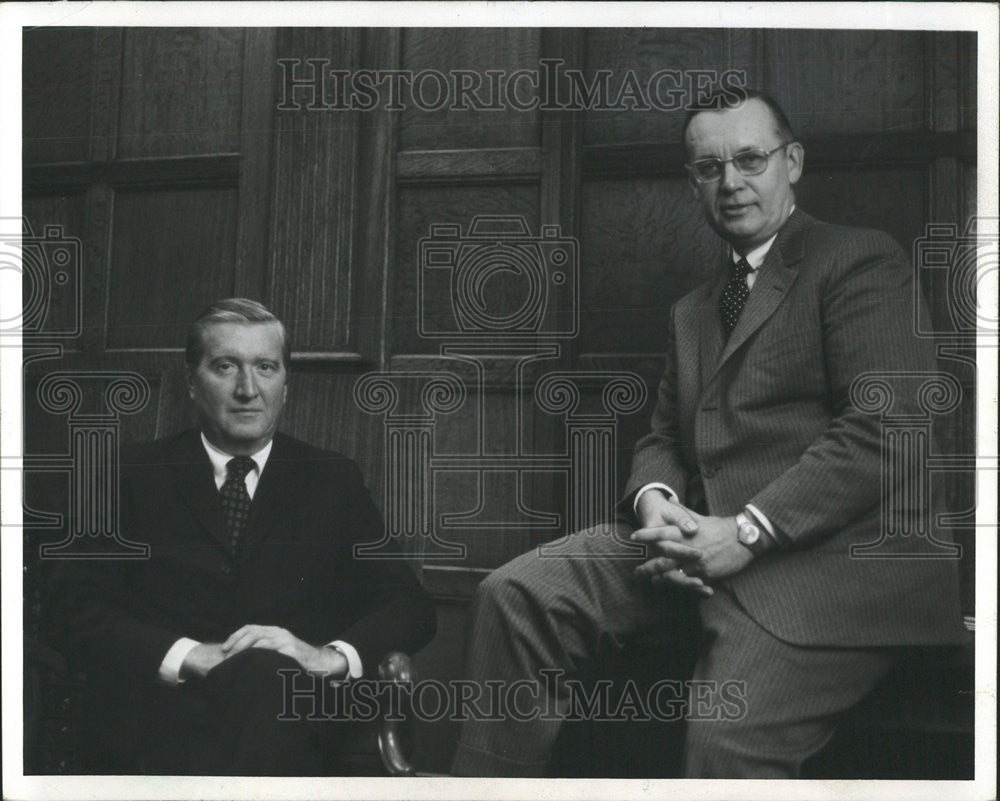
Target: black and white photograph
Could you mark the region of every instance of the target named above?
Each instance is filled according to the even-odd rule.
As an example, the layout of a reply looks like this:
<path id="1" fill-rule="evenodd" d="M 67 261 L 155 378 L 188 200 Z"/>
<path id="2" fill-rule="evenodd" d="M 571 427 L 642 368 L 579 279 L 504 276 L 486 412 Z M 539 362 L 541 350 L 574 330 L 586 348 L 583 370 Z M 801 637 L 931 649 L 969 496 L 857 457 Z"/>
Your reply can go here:
<path id="1" fill-rule="evenodd" d="M 108 3 L 6 4 L 1 9 L 4 186 L 0 209 L 4 799 L 815 798 L 995 799 L 996 792 L 998 202 L 998 6 L 982 3 Z"/>

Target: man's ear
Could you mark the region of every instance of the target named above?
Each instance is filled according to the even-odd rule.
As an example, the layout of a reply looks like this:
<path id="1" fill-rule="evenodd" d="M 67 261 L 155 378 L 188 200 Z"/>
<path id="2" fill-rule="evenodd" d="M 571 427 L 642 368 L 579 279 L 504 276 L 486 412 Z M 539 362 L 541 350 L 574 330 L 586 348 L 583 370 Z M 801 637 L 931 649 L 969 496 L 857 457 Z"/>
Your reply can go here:
<path id="1" fill-rule="evenodd" d="M 185 376 L 189 397 L 193 400 L 195 395 L 194 386 L 193 371 L 191 367 L 186 365 L 185 368 Z"/>
<path id="2" fill-rule="evenodd" d="M 692 195 L 695 200 L 699 200 L 700 196 L 699 187 L 692 174 L 688 171 L 688 183 L 692 193 Z"/>
<path id="3" fill-rule="evenodd" d="M 799 142 L 793 142 L 786 146 L 786 155 L 789 183 L 794 185 L 799 179 L 802 173 L 804 165 L 804 149 Z"/>

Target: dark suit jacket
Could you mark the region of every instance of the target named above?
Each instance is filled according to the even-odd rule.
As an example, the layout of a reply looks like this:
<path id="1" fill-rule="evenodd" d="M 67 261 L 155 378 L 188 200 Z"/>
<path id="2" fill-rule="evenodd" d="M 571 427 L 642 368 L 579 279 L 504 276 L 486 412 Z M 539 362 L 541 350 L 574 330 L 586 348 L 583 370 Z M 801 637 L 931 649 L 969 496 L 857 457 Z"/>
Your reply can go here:
<path id="1" fill-rule="evenodd" d="M 341 638 L 356 648 L 368 674 L 376 670 L 380 659 L 393 648 L 413 652 L 429 642 L 435 630 L 434 604 L 403 561 L 353 558 L 352 545 L 381 539 L 382 521 L 355 463 L 338 453 L 320 450 L 278 433 L 253 499 L 251 517 L 237 559 L 231 557 L 211 465 L 196 429 L 175 436 L 123 450 L 121 473 L 121 528 L 126 538 L 151 545 L 149 560 L 78 561 L 60 566 L 55 578 L 54 611 L 62 649 L 92 673 L 126 685 L 139 702 L 145 687 L 154 688 L 159 665 L 173 642 L 184 636 L 207 642 L 222 642 L 235 630 L 248 623 L 280 626 L 316 646 Z"/>
<path id="2" fill-rule="evenodd" d="M 764 628 L 785 641 L 810 645 L 897 645 L 959 642 L 964 636 L 958 604 L 957 569 L 954 559 L 892 559 L 902 548 L 921 549 L 928 543 L 918 537 L 891 538 L 884 544 L 885 558 L 862 560 L 849 556 L 849 546 L 879 540 L 882 466 L 880 416 L 861 412 L 850 403 L 849 388 L 856 377 L 867 371 L 937 371 L 932 343 L 914 336 L 912 271 L 898 245 L 885 233 L 827 225 L 796 209 L 784 225 L 767 256 L 735 329 L 725 343 L 717 309 L 727 273 L 683 297 L 672 309 L 666 363 L 650 433 L 637 444 L 626 499 L 644 484 L 658 480 L 671 486 L 687 506 L 721 516 L 734 515 L 749 502 L 759 508 L 789 541 L 783 549 L 757 559 L 729 581 L 741 603 Z M 892 411 L 915 410 L 916 399 L 902 397 Z"/>

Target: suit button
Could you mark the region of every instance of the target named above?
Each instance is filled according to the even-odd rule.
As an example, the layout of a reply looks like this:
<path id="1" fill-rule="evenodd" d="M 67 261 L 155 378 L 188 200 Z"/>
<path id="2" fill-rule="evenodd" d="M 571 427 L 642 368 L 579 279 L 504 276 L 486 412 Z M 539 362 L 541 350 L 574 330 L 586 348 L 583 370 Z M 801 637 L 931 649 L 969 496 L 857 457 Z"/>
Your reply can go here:
<path id="1" fill-rule="evenodd" d="M 713 478 L 716 472 L 713 468 L 709 467 L 705 467 L 701 470 L 703 478 Z"/>
<path id="2" fill-rule="evenodd" d="M 221 570 L 223 574 L 229 576 L 232 572 L 232 567 L 227 563 L 223 563 L 221 566 Z"/>

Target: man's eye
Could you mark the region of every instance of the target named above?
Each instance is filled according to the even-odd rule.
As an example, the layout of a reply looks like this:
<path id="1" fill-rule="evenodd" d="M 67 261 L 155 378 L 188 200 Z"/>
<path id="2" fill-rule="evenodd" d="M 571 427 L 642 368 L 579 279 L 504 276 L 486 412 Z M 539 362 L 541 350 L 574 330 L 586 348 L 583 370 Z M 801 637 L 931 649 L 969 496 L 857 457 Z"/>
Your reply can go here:
<path id="1" fill-rule="evenodd" d="M 273 373 L 276 369 L 276 365 L 269 363 L 263 363 L 258 366 L 258 370 L 266 374 Z"/>
<path id="2" fill-rule="evenodd" d="M 216 370 L 219 372 L 227 372 L 232 369 L 233 369 L 234 365 L 230 362 L 217 362 L 216 365 Z"/>

